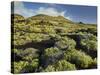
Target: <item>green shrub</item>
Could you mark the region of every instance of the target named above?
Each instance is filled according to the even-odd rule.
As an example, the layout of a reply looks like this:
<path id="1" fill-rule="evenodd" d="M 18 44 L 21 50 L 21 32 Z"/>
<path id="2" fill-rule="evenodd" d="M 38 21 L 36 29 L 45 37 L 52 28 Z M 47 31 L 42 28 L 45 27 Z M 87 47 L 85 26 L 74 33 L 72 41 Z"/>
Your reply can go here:
<path id="1" fill-rule="evenodd" d="M 69 50 L 64 54 L 64 58 L 68 61 L 73 63 L 76 64 L 77 67 L 80 68 L 86 68 L 90 67 L 90 66 L 93 62 L 92 58 L 88 55 L 87 56 L 84 52 L 76 50 Z"/>
<path id="2" fill-rule="evenodd" d="M 43 71 L 47 72 L 60 71 L 72 70 L 76 70 L 76 69 L 75 65 L 70 63 L 65 60 L 61 60 L 56 63 L 52 65 L 48 65 Z"/>
<path id="3" fill-rule="evenodd" d="M 13 71 L 15 72 L 13 73 L 21 73 L 21 72 L 24 68 L 25 67 L 28 65 L 28 62 L 22 61 L 18 62 L 12 62 L 15 64 L 13 66 L 15 67 L 11 69 L 14 69 Z"/>
<path id="4" fill-rule="evenodd" d="M 43 52 L 42 62 L 43 60 L 43 65 L 47 67 L 47 66 L 56 62 L 62 58 L 63 52 L 57 48 L 56 47 L 53 47 L 45 49 L 44 54 Z"/>
<path id="5" fill-rule="evenodd" d="M 30 62 L 25 61 L 13 62 L 13 66 L 12 71 L 14 71 L 14 73 L 26 73 L 34 71 L 35 72 L 39 65 L 39 60 L 37 59 L 33 59 L 32 62 L 28 63 Z"/>
<path id="6" fill-rule="evenodd" d="M 32 62 L 31 62 L 24 68 L 25 72 L 29 73 L 30 72 L 36 72 L 38 68 L 39 64 L 39 60 L 37 59 L 33 59 Z"/>
<path id="7" fill-rule="evenodd" d="M 50 33 L 55 34 L 55 31 L 53 27 L 48 26 L 44 26 L 42 29 L 43 34 L 44 33 L 48 33 L 49 34 Z"/>
<path id="8" fill-rule="evenodd" d="M 55 65 L 56 72 L 57 71 L 61 71 L 72 70 L 76 70 L 76 69 L 75 65 L 70 63 L 65 60 L 62 60 L 58 61 Z"/>
<path id="9" fill-rule="evenodd" d="M 24 60 L 31 61 L 35 58 L 38 58 L 39 57 L 38 50 L 33 48 L 28 48 L 24 50 L 18 49 L 14 49 L 11 51 L 15 52 L 13 53 L 20 57 Z"/>
<path id="10" fill-rule="evenodd" d="M 92 40 L 83 40 L 85 39 L 81 40 L 81 44 L 83 48 L 84 46 L 84 49 L 87 49 L 89 51 L 94 50 L 92 51 L 97 51 L 97 42 Z"/>
<path id="11" fill-rule="evenodd" d="M 20 56 L 21 54 L 24 60 L 32 61 L 34 58 L 38 58 L 39 57 L 39 53 L 37 52 L 40 52 L 36 49 L 32 48 L 28 48 L 26 49 L 22 52 L 21 52 Z"/>
<path id="12" fill-rule="evenodd" d="M 94 58 L 97 57 L 97 38 L 96 37 L 92 35 L 92 36 L 87 39 L 83 39 L 80 41 L 80 45 L 83 50 L 84 51 L 88 54 Z"/>
<path id="13" fill-rule="evenodd" d="M 55 70 L 55 69 L 54 65 L 49 65 L 44 69 L 41 71 L 46 72 L 54 72 Z"/>
<path id="14" fill-rule="evenodd" d="M 62 37 L 60 40 L 55 43 L 55 47 L 58 47 L 60 49 L 71 49 L 75 48 L 76 44 L 76 42 L 74 40 L 67 37 Z"/>
<path id="15" fill-rule="evenodd" d="M 92 36 L 87 39 L 82 39 L 80 43 L 82 47 L 86 47 L 84 48 L 88 50 L 92 50 L 96 51 L 97 49 L 97 39 L 96 41 L 97 38 L 96 37 L 92 35 Z"/>
<path id="16" fill-rule="evenodd" d="M 61 51 L 56 47 L 53 47 L 45 49 L 44 55 L 47 56 L 54 56 L 59 55 Z"/>

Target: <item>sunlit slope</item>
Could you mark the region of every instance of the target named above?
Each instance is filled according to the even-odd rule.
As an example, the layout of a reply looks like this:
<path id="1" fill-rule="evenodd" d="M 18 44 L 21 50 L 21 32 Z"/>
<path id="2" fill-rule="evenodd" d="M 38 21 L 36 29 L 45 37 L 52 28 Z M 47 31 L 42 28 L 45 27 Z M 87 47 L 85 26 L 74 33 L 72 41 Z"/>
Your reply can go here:
<path id="1" fill-rule="evenodd" d="M 75 23 L 70 20 L 67 19 L 62 16 L 59 16 L 55 17 L 42 14 L 36 15 L 28 18 L 24 18 L 23 16 L 16 14 L 14 16 L 14 22 L 15 20 L 17 24 L 17 20 L 19 22 L 23 22 L 25 26 L 25 27 L 29 27 L 29 29 L 31 25 L 31 29 L 32 28 L 36 27 L 39 31 L 36 32 L 44 32 L 42 30 L 46 28 L 52 30 L 51 32 L 52 34 L 52 31 L 56 32 L 56 30 L 59 30 L 65 33 L 72 32 L 73 32 L 77 30 L 85 29 L 86 30 L 90 29 L 91 31 L 91 29 L 96 30 L 98 29 L 96 28 L 97 26 L 93 24 L 89 24 L 79 23 Z"/>

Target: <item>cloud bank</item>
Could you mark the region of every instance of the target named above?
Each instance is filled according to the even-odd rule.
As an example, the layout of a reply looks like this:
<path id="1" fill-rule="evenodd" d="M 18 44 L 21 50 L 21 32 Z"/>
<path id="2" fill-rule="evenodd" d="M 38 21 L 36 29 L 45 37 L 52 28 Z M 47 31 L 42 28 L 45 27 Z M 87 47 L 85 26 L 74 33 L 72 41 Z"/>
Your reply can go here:
<path id="1" fill-rule="evenodd" d="M 29 9 L 26 7 L 25 6 L 23 2 L 14 2 L 14 13 L 22 15 L 25 17 L 28 17 L 39 14 L 44 14 L 52 16 L 60 16 L 58 15 L 63 16 L 66 18 L 68 19 L 72 19 L 68 16 L 67 17 L 64 15 L 68 12 L 64 11 L 59 11 L 56 9 L 52 7 L 47 7 L 49 8 L 45 7 L 40 7 L 37 9 Z"/>

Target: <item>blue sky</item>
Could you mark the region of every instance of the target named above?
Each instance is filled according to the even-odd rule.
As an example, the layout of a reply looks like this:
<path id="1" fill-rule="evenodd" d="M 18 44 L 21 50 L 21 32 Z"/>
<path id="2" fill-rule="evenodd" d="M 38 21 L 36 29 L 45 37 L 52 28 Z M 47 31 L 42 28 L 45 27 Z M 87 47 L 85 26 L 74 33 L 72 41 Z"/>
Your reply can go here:
<path id="1" fill-rule="evenodd" d="M 66 18 L 71 20 L 75 22 L 81 22 L 79 21 L 86 23 L 97 24 L 97 7 L 95 6 L 85 6 L 75 5 L 71 5 L 65 4 L 67 5 L 61 4 L 54 4 L 48 3 L 50 4 L 46 3 L 40 3 L 26 2 L 14 2 L 14 13 L 16 13 L 25 16 L 23 17 L 28 17 L 33 16 L 39 14 L 44 14 L 52 16 L 58 16 L 60 15 L 65 17 Z"/>

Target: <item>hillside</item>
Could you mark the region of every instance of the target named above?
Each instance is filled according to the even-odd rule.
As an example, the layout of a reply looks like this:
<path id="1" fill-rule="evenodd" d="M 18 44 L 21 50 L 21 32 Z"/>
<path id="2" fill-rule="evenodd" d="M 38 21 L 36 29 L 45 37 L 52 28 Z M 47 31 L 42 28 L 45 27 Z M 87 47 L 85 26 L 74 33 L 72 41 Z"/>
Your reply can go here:
<path id="1" fill-rule="evenodd" d="M 31 20 L 29 19 L 36 20 L 42 20 L 53 21 L 60 22 L 58 21 L 65 22 L 73 22 L 69 20 L 64 18 L 63 16 L 51 16 L 42 14 L 38 14 L 38 15 L 33 16 L 27 19 Z"/>
<path id="2" fill-rule="evenodd" d="M 75 70 L 88 69 L 92 69 L 97 68 L 97 25 L 80 23 L 75 23 L 72 21 L 67 19 L 62 16 L 50 16 L 42 14 L 39 14 L 28 18 L 24 18 L 23 16 L 17 14 L 13 14 L 12 16 L 11 14 L 12 38 L 12 48 L 11 52 L 12 56 L 12 72 L 15 73 L 20 73 L 39 72 L 45 72 L 60 71 Z"/>

